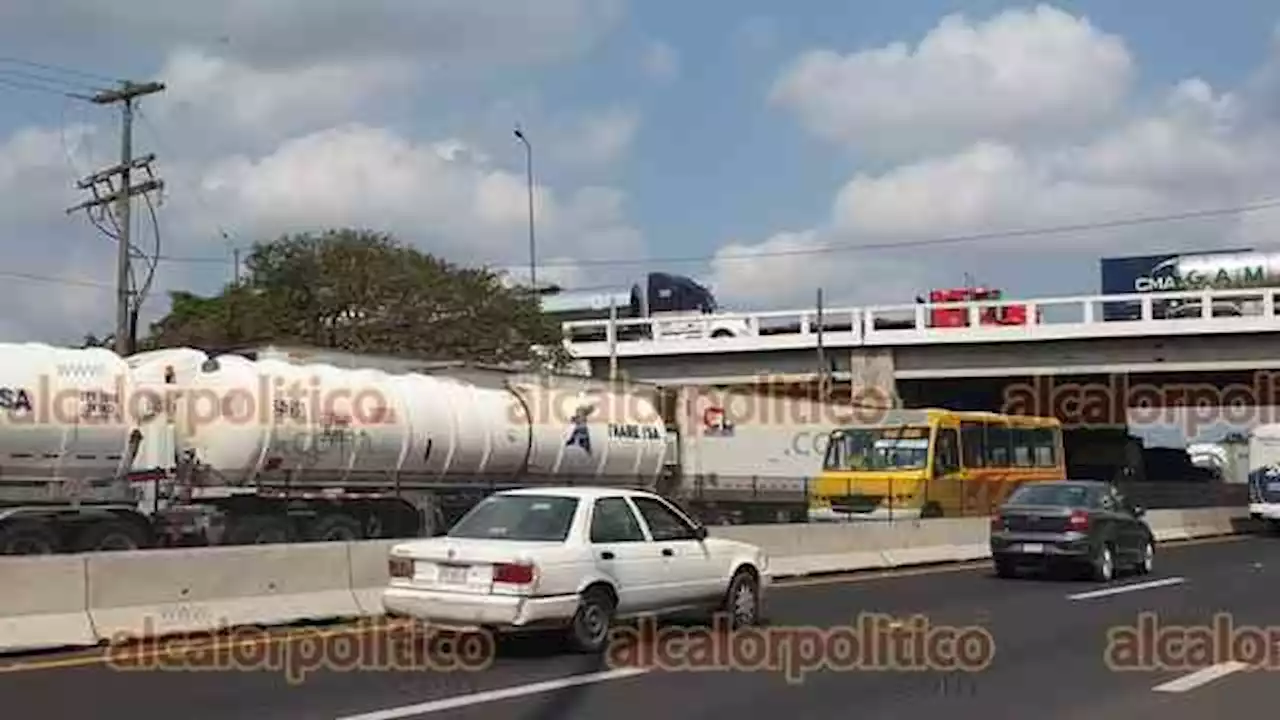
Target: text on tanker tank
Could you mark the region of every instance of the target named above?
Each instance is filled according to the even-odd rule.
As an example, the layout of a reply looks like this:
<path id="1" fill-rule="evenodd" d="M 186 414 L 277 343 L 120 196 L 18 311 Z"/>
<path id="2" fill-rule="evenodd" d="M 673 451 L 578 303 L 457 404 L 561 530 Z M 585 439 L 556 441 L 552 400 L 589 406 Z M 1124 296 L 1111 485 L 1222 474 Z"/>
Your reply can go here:
<path id="1" fill-rule="evenodd" d="M 661 440 L 665 437 L 656 427 L 631 423 L 608 423 L 608 433 L 611 438 L 634 440 Z"/>

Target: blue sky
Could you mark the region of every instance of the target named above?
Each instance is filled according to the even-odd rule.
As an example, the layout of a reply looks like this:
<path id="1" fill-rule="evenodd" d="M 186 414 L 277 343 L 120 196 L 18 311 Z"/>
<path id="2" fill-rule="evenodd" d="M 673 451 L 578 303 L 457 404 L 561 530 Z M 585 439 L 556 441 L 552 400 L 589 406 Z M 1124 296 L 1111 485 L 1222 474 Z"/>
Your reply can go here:
<path id="1" fill-rule="evenodd" d="M 1068 224 L 1244 203 L 1280 194 L 1280 8 L 1263 0 L 1018 4 L 985 1 L 676 3 L 669 0 L 476 0 L 171 3 L 159 14 L 150 1 L 10 0 L 0 12 L 0 55 L 135 79 L 162 78 L 170 90 L 144 102 L 137 144 L 158 154 L 169 189 L 161 215 L 165 255 L 156 286 L 212 290 L 229 275 L 229 244 L 340 223 L 377 227 L 461 262 L 525 265 L 523 156 L 510 127 L 523 122 L 535 145 L 543 274 L 574 288 L 627 283 L 648 269 L 687 272 L 708 281 L 730 308 L 778 308 L 807 304 L 818 286 L 835 302 L 898 304 L 933 286 L 957 285 L 965 272 L 1022 297 L 1095 292 L 1099 256 L 1274 242 L 1280 213 L 1062 236 L 871 252 L 820 252 L 821 248 Z M 65 340 L 109 322 L 110 246 L 84 219 L 61 212 L 77 200 L 74 177 L 115 161 L 115 116 L 98 107 L 4 85 L 51 73 L 0 60 L 0 241 L 7 270 L 45 277 L 6 283 L 13 313 L 0 324 L 4 339 Z M 163 312 L 163 296 L 147 306 Z"/>

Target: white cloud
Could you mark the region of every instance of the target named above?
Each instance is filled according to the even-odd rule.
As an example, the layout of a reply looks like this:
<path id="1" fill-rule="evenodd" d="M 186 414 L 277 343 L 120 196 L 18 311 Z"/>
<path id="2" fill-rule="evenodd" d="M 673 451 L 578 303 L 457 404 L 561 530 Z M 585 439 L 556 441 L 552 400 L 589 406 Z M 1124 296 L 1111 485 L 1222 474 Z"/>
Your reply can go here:
<path id="1" fill-rule="evenodd" d="M 663 81 L 670 81 L 679 76 L 681 68 L 679 54 L 673 47 L 664 42 L 656 40 L 651 42 L 645 52 L 642 62 L 643 69 L 653 79 Z"/>
<path id="2" fill-rule="evenodd" d="M 372 0 L 355 5 L 331 0 L 285 0 L 272 4 L 238 0 L 157 13 L 152 3 L 125 0 L 107 10 L 87 0 L 49 3 L 15 0 L 0 7 L 0 42 L 9 54 L 47 60 L 47 46 L 70 47 L 167 82 L 167 92 L 145 98 L 134 140 L 138 154 L 155 149 L 168 191 L 161 218 L 164 254 L 180 260 L 162 263 L 147 309 L 150 316 L 165 310 L 167 289 L 215 290 L 230 277 L 230 247 L 282 233 L 351 225 L 381 230 L 454 261 L 514 265 L 517 276 L 527 265 L 527 193 L 521 155 L 485 135 L 471 137 L 465 109 L 490 91 L 481 76 L 570 59 L 592 47 L 622 20 L 625 0 L 545 0 L 538 2 L 447 0 L 418 3 Z M 9 279 L 3 297 L 11 311 L 0 325 L 0 339 L 74 341 L 85 331 L 103 331 L 114 323 L 114 246 L 81 216 L 66 217 L 64 208 L 84 199 L 73 180 L 115 159 L 118 116 L 101 112 L 97 127 L 31 128 L 0 136 L 0 215 L 6 222 L 7 265 L 37 279 Z M 582 282 L 584 259 L 643 255 L 643 239 L 626 220 L 626 197 L 614 188 L 573 185 L 544 166 L 535 195 L 539 260 L 562 263 L 539 270 L 540 281 Z M 580 118 L 564 112 L 560 122 L 576 136 L 567 160 L 596 167 L 624 155 L 640 123 L 635 110 L 612 108 Z M 82 157 L 80 138 L 92 139 L 96 158 Z M 611 276 L 592 270 L 591 281 Z"/>
<path id="3" fill-rule="evenodd" d="M 1175 83 L 1153 107 L 1134 96 L 1123 98 L 1116 121 L 1096 127 L 1086 138 L 1067 134 L 1054 143 L 992 118 L 991 140 L 962 124 L 951 127 L 948 148 L 877 172 L 858 172 L 836 191 L 829 214 L 812 229 L 782 233 L 755 244 L 744 244 L 736 251 L 760 254 L 833 245 L 882 245 L 888 250 L 773 257 L 757 266 L 720 259 L 713 263 L 713 284 L 725 291 L 721 301 L 769 306 L 797 302 L 808 305 L 817 285 L 836 286 L 832 302 L 906 303 L 931 286 L 959 286 L 963 272 L 975 272 L 1004 284 L 1035 276 L 1037 283 L 1020 291 L 1044 296 L 1063 276 L 1087 277 L 1099 256 L 1273 244 L 1280 229 L 1280 211 L 1267 211 L 1177 223 L 1142 225 L 1059 234 L 1014 236 L 973 243 L 911 247 L 911 241 L 1067 226 L 1241 205 L 1280 194 L 1280 119 L 1266 111 L 1280 96 L 1280 83 L 1273 80 L 1280 57 L 1280 42 L 1261 70 L 1234 92 L 1219 92 L 1197 78 Z M 1045 26 L 1076 29 L 1077 43 L 1059 41 L 1058 47 L 1084 46 L 1083 39 L 1098 32 L 1044 8 L 1011 21 L 1008 14 L 965 31 L 952 19 L 930 36 L 935 45 L 968 48 L 976 58 L 994 57 L 1044 35 Z M 956 69 L 920 61 L 900 79 L 911 88 L 939 86 L 956 78 Z M 1044 94 L 1033 96 L 1015 117 L 1029 118 L 1066 98 L 1046 102 Z M 961 117 L 979 129 L 972 103 L 961 102 Z M 918 132 L 944 118 L 923 118 L 902 132 Z M 1094 121 L 1120 99 L 1115 97 L 1095 106 Z M 849 127 L 864 127 L 870 115 L 850 116 Z M 916 58 L 938 58 L 940 50 L 925 48 Z M 1093 58 L 1120 58 L 1118 53 L 1093 52 Z M 982 83 L 967 87 L 981 96 Z M 1067 90 L 1080 80 L 1066 78 Z M 1122 48 L 1110 40 L 1103 47 Z"/>
<path id="4" fill-rule="evenodd" d="M 417 75 L 411 62 L 382 57 L 342 61 L 324 60 L 307 66 L 285 69 L 257 68 L 237 60 L 215 56 L 196 48 L 181 48 L 172 53 L 158 76 L 168 86 L 165 92 L 148 99 L 146 113 L 163 125 L 181 127 L 184 135 L 200 138 L 203 146 L 211 136 L 226 144 L 262 143 L 276 141 L 293 133 L 326 127 L 359 113 L 385 94 L 408 89 Z"/>
<path id="5" fill-rule="evenodd" d="M 1008 10 L 977 24 L 960 15 L 947 16 L 912 49 L 903 42 L 844 55 L 831 50 L 812 50 L 801 55 L 774 84 L 770 100 L 795 112 L 806 128 L 820 136 L 875 155 L 923 154 L 982 139 L 1014 140 L 1048 136 L 1089 127 L 1110 116 L 1129 88 L 1134 66 L 1122 39 L 1099 31 L 1086 20 L 1044 5 L 1031 10 Z"/>
<path id="6" fill-rule="evenodd" d="M 0 341 L 29 341 L 33 333 L 44 338 L 78 339 L 85 332 L 98 327 L 92 323 L 113 310 L 114 245 L 98 234 L 81 214 L 68 217 L 64 210 L 82 200 L 73 188 L 74 166 L 84 166 L 84 158 L 76 153 L 85 138 L 92 136 L 93 128 L 78 126 L 63 131 L 33 128 L 22 130 L 0 141 L 0 214 L 5 220 L 4 240 L 0 247 L 0 276 L 3 280 L 6 312 L 0 323 Z"/>
<path id="7" fill-rule="evenodd" d="M 578 118 L 556 134 L 551 151 L 555 161 L 574 167 L 597 167 L 611 164 L 622 158 L 629 150 L 640 128 L 641 118 L 639 112 L 633 108 L 614 107 L 601 111 L 587 114 Z"/>
<path id="8" fill-rule="evenodd" d="M 292 139 L 267 156 L 227 158 L 210 167 L 200 181 L 212 217 L 229 218 L 240 234 L 258 238 L 294 229 L 349 225 L 386 229 L 454 260 L 521 266 L 527 254 L 528 193 L 524 173 L 492 166 L 483 152 L 473 151 L 455 139 L 436 143 L 417 143 L 388 130 L 360 125 L 348 125 Z M 535 228 L 540 239 L 540 252 L 582 257 L 636 252 L 639 235 L 622 221 L 623 199 L 619 192 L 601 188 L 585 188 L 566 194 L 544 186 L 535 187 Z"/>

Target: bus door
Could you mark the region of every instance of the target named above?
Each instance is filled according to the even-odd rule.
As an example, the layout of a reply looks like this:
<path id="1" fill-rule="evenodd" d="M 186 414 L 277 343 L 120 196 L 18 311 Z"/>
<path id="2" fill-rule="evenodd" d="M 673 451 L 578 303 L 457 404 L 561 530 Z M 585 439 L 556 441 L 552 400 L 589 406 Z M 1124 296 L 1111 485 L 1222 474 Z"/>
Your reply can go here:
<path id="1" fill-rule="evenodd" d="M 966 474 L 961 461 L 958 423 L 943 418 L 935 427 L 929 479 L 925 487 L 925 495 L 922 505 L 922 518 L 958 514 L 961 490 L 965 485 Z"/>
<path id="2" fill-rule="evenodd" d="M 968 516 L 988 514 L 1000 494 L 1000 489 L 1009 479 L 1009 430 L 1002 422 L 986 420 L 973 421 L 962 422 L 961 434 L 963 463 L 966 471 L 964 484 L 957 514 Z"/>

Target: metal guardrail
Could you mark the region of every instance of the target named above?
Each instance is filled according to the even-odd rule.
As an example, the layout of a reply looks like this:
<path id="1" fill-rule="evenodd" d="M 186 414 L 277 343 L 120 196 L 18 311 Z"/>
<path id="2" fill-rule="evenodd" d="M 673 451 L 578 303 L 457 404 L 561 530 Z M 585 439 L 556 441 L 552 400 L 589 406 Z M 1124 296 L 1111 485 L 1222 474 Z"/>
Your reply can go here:
<path id="1" fill-rule="evenodd" d="M 1276 299 L 1280 289 L 1255 289 L 1165 293 L 1098 295 L 824 309 L 821 332 L 823 343 L 829 347 L 874 346 L 947 343 L 975 343 L 1141 336 L 1267 332 L 1280 330 Z M 819 332 L 816 309 L 795 310 L 636 319 L 575 321 L 563 323 L 566 346 L 578 357 L 607 357 L 614 351 L 623 356 L 816 348 Z M 986 312 L 1012 306 L 1024 308 L 1026 317 L 1020 322 L 999 321 Z M 732 325 L 745 330 L 734 336 L 724 329 Z"/>

